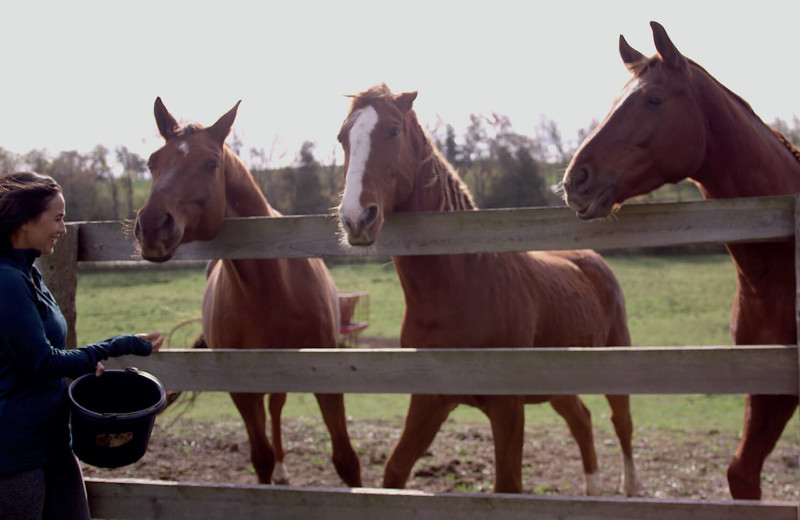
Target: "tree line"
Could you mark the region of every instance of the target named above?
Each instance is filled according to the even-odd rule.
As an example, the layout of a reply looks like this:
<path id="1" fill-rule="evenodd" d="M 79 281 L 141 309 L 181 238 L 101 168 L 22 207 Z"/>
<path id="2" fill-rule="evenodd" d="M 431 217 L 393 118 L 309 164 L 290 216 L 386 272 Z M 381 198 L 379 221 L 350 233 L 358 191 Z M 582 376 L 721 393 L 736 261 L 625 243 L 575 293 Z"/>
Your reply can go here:
<path id="1" fill-rule="evenodd" d="M 532 136 L 518 133 L 507 116 L 493 113 L 489 116 L 471 115 L 469 124 L 462 135 L 457 135 L 452 125 L 439 121 L 428 133 L 445 156 L 457 169 L 471 191 L 478 206 L 484 208 L 529 207 L 563 204 L 554 190 L 578 145 L 597 125 L 596 121 L 579 131 L 574 141 L 566 141 L 555 122 L 543 117 Z M 137 209 L 142 206 L 149 190 L 150 179 L 145 159 L 121 145 L 111 150 L 99 144 L 86 154 L 66 150 L 52 157 L 43 150 L 33 150 L 20 156 L 0 147 L 0 172 L 31 170 L 51 175 L 62 185 L 67 203 L 67 213 L 69 221 L 133 219 Z M 329 213 L 338 204 L 343 182 L 342 166 L 333 159 L 324 164 L 315 155 L 316 143 L 304 141 L 291 167 L 271 168 L 263 149 L 249 149 L 249 161 L 242 156 L 242 142 L 234 132 L 229 142 L 233 149 L 250 167 L 255 179 L 273 206 L 286 215 Z M 800 120 L 796 115 L 790 123 L 777 118 L 770 126 L 780 131 L 793 143 L 800 144 Z M 683 182 L 670 197 L 680 199 L 687 190 L 696 196 L 696 188 Z"/>
<path id="2" fill-rule="evenodd" d="M 566 144 L 554 121 L 543 119 L 537 128 L 535 137 L 518 133 L 507 116 L 493 114 L 489 116 L 472 115 L 463 135 L 457 135 L 452 125 L 447 125 L 439 121 L 433 129 L 429 129 L 432 139 L 445 156 L 457 169 L 469 187 L 478 206 L 485 208 L 540 206 L 562 203 L 552 188 L 559 180 L 578 142 L 584 138 L 592 128 L 582 130 L 574 144 Z M 338 204 L 343 182 L 342 166 L 332 159 L 327 163 L 321 162 L 315 154 L 316 144 L 307 140 L 302 146 L 292 167 L 277 169 L 258 167 L 269 155 L 262 149 L 249 149 L 251 171 L 272 205 L 284 214 L 314 214 L 325 213 Z M 235 135 L 232 146 L 237 150 Z"/>
<path id="3" fill-rule="evenodd" d="M 50 175 L 59 182 L 65 195 L 67 219 L 71 221 L 96 220 L 115 220 L 135 217 L 135 211 L 143 204 L 145 195 L 141 196 L 141 185 L 148 176 L 146 162 L 142 157 L 123 146 L 119 146 L 112 152 L 103 145 L 97 145 L 91 152 L 82 154 L 76 151 L 63 151 L 54 156 L 41 149 L 35 149 L 23 155 L 12 153 L 0 147 L 0 173 L 28 170 Z"/>

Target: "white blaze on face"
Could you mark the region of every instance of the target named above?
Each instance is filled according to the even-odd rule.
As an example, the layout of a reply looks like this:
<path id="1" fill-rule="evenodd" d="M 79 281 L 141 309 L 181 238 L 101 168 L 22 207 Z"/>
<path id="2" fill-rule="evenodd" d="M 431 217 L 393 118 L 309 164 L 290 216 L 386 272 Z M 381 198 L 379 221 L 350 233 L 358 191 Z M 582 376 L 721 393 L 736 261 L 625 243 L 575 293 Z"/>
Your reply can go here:
<path id="1" fill-rule="evenodd" d="M 162 175 L 159 181 L 159 186 L 163 187 L 176 185 L 180 186 L 183 181 L 180 175 L 178 175 L 181 170 L 180 165 L 181 167 L 183 159 L 178 159 L 178 163 L 176 165 L 174 160 L 171 165 L 164 175 Z M 182 141 L 177 148 L 185 157 L 189 155 L 190 149 L 188 144 L 186 141 Z"/>
<path id="2" fill-rule="evenodd" d="M 340 209 L 340 214 L 355 222 L 364 209 L 360 203 L 360 197 L 363 187 L 363 177 L 371 149 L 371 133 L 378 121 L 378 114 L 371 105 L 358 110 L 351 116 L 354 120 L 348 136 L 350 152 L 346 181 Z"/>
<path id="3" fill-rule="evenodd" d="M 612 108 L 612 112 L 614 111 L 624 103 L 625 103 L 630 96 L 635 93 L 642 89 L 642 85 L 639 78 L 635 78 L 629 82 L 624 89 L 618 96 L 615 100 Z"/>

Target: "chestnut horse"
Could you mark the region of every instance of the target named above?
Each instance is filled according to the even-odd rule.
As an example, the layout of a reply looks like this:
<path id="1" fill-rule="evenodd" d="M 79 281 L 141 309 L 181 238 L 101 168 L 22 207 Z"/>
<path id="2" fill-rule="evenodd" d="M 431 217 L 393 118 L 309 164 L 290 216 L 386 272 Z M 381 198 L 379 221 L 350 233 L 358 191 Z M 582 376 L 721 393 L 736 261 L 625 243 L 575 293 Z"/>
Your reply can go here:
<path id="1" fill-rule="evenodd" d="M 800 193 L 800 153 L 782 136 L 765 125 L 746 102 L 722 85 L 700 66 L 681 55 L 660 24 L 651 22 L 657 54 L 649 58 L 630 47 L 622 36 L 619 41 L 619 50 L 623 61 L 633 75 L 605 119 L 581 146 L 569 165 L 562 182 L 567 204 L 583 219 L 605 217 L 627 198 L 647 193 L 664 184 L 677 182 L 687 177 L 694 181 L 707 199 Z M 733 304 L 731 331 L 737 345 L 796 344 L 794 244 L 789 241 L 777 243 L 728 244 L 728 249 L 737 268 L 738 288 Z M 761 498 L 760 475 L 763 462 L 775 445 L 798 403 L 797 395 L 747 395 L 743 435 L 727 473 L 731 493 L 734 498 L 757 499 Z"/>
<path id="2" fill-rule="evenodd" d="M 413 256 L 399 256 L 392 258 L 404 293 L 406 305 L 400 337 L 401 347 L 426 348 L 552 347 L 630 345 L 622 292 L 614 275 L 600 256 L 591 251 Z M 465 185 L 420 126 L 412 108 L 417 92 L 395 95 L 383 84 L 356 95 L 338 136 L 345 153 L 345 185 L 339 215 L 350 245 L 368 247 L 376 240 L 386 216 L 393 212 L 474 210 L 475 206 Z M 580 448 L 586 480 L 586 494 L 595 495 L 601 492 L 589 410 L 577 396 L 433 395 L 412 395 L 402 434 L 386 463 L 383 485 L 387 487 L 403 488 L 416 461 L 427 449 L 450 412 L 460 403 L 479 407 L 489 418 L 494 437 L 496 472 L 494 486 L 496 492 L 522 492 L 521 466 L 525 403 L 548 402 L 565 419 Z M 620 441 L 624 464 L 622 488 L 629 495 L 636 495 L 640 489 L 631 448 L 632 425 L 628 395 L 608 396 L 613 422 Z"/>
<path id="3" fill-rule="evenodd" d="M 149 166 L 153 180 L 151 192 L 136 218 L 135 233 L 145 259 L 161 263 L 172 258 L 179 245 L 197 240 L 210 240 L 218 234 L 225 218 L 242 217 L 279 217 L 280 213 L 270 206 L 245 166 L 225 142 L 237 113 L 238 104 L 208 129 L 194 123 L 181 127 L 158 97 L 154 109 L 157 126 L 167 143 L 149 157 Z M 210 263 L 202 308 L 203 339 L 210 348 L 270 349 L 337 346 L 339 323 L 337 293 L 332 277 L 321 259 L 224 259 Z M 230 393 L 245 423 L 251 447 L 251 459 L 260 483 L 287 483 L 284 461 L 279 417 L 287 394 L 270 394 L 269 401 L 274 449 L 267 438 L 264 393 Z M 361 486 L 360 465 L 348 435 L 342 394 L 316 394 L 318 403 L 332 439 L 334 464 L 339 475 L 348 486 Z"/>

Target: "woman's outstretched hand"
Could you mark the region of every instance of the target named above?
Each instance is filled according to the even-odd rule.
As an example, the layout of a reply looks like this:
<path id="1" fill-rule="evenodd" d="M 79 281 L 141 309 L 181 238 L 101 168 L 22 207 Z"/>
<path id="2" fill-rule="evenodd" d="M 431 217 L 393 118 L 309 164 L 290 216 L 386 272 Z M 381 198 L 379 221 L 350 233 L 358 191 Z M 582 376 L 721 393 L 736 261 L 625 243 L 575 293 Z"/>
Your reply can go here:
<path id="1" fill-rule="evenodd" d="M 164 340 L 164 336 L 159 332 L 148 333 L 136 334 L 136 336 L 147 341 L 151 342 L 152 348 L 152 353 L 158 352 Z"/>
<path id="2" fill-rule="evenodd" d="M 134 334 L 135 336 L 146 341 L 150 342 L 152 348 L 151 353 L 158 352 L 164 341 L 164 336 L 159 332 L 153 332 L 149 333 Z M 103 365 L 99 361 L 95 367 L 95 376 L 99 377 L 104 373 L 105 369 Z"/>

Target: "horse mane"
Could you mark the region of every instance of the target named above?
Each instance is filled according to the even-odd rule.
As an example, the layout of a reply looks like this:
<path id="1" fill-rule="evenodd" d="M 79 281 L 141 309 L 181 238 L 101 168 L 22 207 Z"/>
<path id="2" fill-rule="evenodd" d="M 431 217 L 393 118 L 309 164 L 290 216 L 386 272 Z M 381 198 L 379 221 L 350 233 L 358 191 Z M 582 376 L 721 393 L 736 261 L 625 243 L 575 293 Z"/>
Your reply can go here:
<path id="1" fill-rule="evenodd" d="M 206 128 L 197 123 L 189 123 L 175 128 L 175 137 L 185 136 L 192 135 Z"/>
<path id="2" fill-rule="evenodd" d="M 424 160 L 420 168 L 431 162 L 432 178 L 429 185 L 438 182 L 441 192 L 442 199 L 439 210 L 442 211 L 452 211 L 471 210 L 478 209 L 467 187 L 453 166 L 446 159 L 432 142 L 425 131 L 420 126 L 431 149 L 431 153 L 428 158 Z"/>
<path id="3" fill-rule="evenodd" d="M 358 94 L 346 96 L 353 99 L 350 110 L 351 112 L 367 105 L 377 100 L 393 99 L 394 95 L 385 83 L 381 83 L 370 88 L 369 89 Z"/>
<path id="4" fill-rule="evenodd" d="M 761 122 L 770 129 L 772 133 L 779 141 L 794 157 L 800 163 L 800 150 L 783 135 L 782 133 L 763 122 L 759 116 L 755 113 L 750 104 L 737 94 L 732 91 L 719 81 L 704 68 L 692 60 L 687 60 L 693 65 L 698 68 L 703 72 L 732 99 L 737 102 L 751 115 L 757 120 Z"/>
<path id="5" fill-rule="evenodd" d="M 751 105 L 739 95 L 731 90 L 718 80 L 702 66 L 693 60 L 686 58 L 688 63 L 698 69 L 725 93 L 745 110 L 750 115 L 767 126 L 778 140 L 794 157 L 800 163 L 800 149 L 785 137 L 782 133 L 763 122 L 753 109 Z M 662 60 L 656 55 L 642 62 L 634 72 L 634 76 L 638 77 L 644 73 Z"/>
<path id="6" fill-rule="evenodd" d="M 800 163 L 800 149 L 796 146 L 790 141 L 779 131 L 773 128 L 769 128 L 778 139 L 789 151 L 795 158 Z"/>

